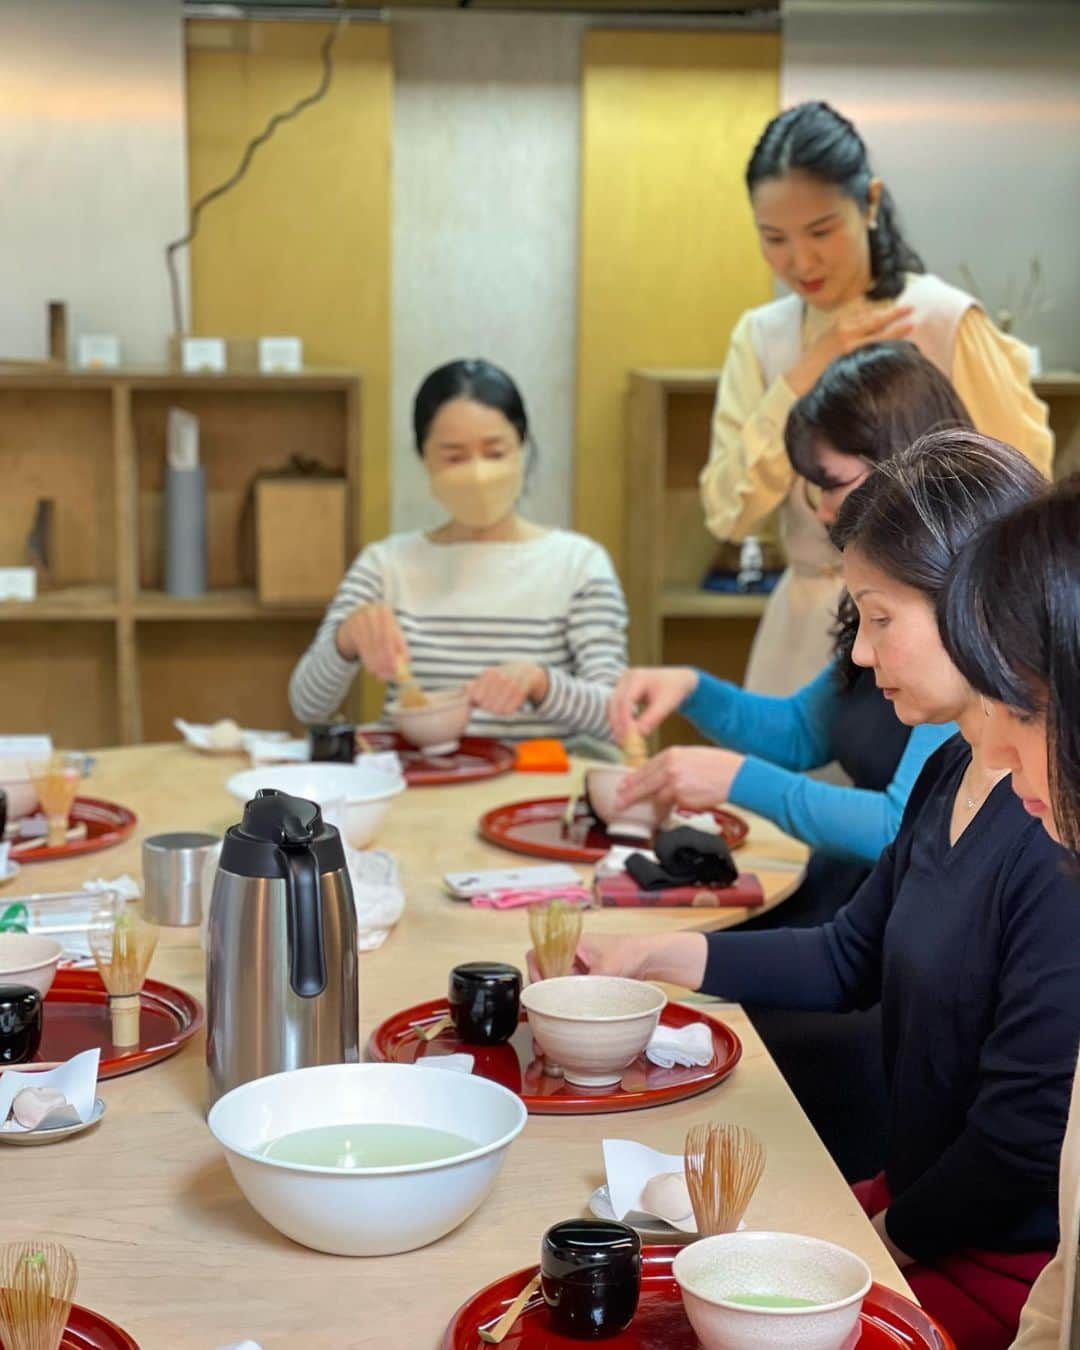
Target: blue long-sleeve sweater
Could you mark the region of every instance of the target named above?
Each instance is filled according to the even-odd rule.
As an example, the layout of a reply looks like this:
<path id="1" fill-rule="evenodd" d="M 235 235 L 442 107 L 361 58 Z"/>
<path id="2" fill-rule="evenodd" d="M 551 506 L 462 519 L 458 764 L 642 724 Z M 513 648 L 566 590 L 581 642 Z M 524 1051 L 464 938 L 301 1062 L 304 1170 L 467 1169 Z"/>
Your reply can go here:
<path id="1" fill-rule="evenodd" d="M 808 777 L 806 771 L 845 758 L 837 741 L 845 693 L 831 664 L 793 696 L 777 697 L 756 694 L 700 671 L 695 689 L 679 709 L 708 738 L 746 756 L 729 793 L 730 802 L 766 817 L 819 852 L 872 865 L 897 832 L 911 789 L 928 757 L 957 731 L 954 724 L 912 728 L 891 780 L 883 790 L 835 785 Z M 895 719 L 891 709 L 876 695 L 881 706 L 876 715 Z M 873 725 L 866 724 L 862 734 L 874 735 Z"/>

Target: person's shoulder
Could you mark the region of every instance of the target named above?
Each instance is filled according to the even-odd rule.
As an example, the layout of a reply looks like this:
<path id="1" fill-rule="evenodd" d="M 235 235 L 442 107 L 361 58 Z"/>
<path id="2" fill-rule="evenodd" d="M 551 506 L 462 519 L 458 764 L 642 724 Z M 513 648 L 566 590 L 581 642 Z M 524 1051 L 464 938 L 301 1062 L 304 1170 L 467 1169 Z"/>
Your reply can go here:
<path id="1" fill-rule="evenodd" d="M 606 549 L 594 539 L 572 530 L 554 527 L 545 537 L 552 552 L 563 557 L 576 573 L 615 580 L 616 576 L 613 563 Z"/>
<path id="2" fill-rule="evenodd" d="M 754 331 L 760 328 L 771 328 L 775 325 L 800 324 L 803 312 L 803 303 L 796 294 L 790 293 L 744 311 L 737 322 L 733 331 L 733 339 L 740 334 Z"/>
<path id="3" fill-rule="evenodd" d="M 895 303 L 902 304 L 914 303 L 935 311 L 948 310 L 961 314 L 974 307 L 981 309 L 979 301 L 969 293 L 936 275 L 936 273 L 907 273 L 904 288 Z"/>

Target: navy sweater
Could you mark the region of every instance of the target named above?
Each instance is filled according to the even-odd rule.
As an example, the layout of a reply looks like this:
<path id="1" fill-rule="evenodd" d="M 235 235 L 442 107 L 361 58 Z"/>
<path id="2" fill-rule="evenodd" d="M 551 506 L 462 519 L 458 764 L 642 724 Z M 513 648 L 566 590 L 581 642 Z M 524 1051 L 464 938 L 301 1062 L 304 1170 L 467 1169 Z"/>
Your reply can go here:
<path id="1" fill-rule="evenodd" d="M 1066 854 L 1023 809 L 1006 779 L 995 788 L 954 846 L 948 842 L 952 805 L 971 752 L 958 736 L 930 757 L 911 794 L 898 835 L 861 888 L 833 921 L 815 928 L 711 934 L 703 990 L 732 1000 L 788 1008 L 842 1011 L 882 1003 L 883 1038 L 891 1091 L 886 1176 L 894 1197 L 885 1224 L 895 1244 L 924 1262 L 967 1245 L 1002 1250 L 1052 1249 L 1057 1241 L 1056 1197 L 1059 1165 L 1080 1028 L 1080 887 L 1067 869 Z"/>

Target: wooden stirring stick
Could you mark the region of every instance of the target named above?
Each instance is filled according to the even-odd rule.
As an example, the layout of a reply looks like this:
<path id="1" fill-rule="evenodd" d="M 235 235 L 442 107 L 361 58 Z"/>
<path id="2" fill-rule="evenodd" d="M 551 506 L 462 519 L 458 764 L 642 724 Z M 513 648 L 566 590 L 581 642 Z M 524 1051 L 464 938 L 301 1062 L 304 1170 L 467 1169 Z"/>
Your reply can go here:
<path id="1" fill-rule="evenodd" d="M 396 667 L 395 678 L 400 687 L 399 701 L 402 708 L 414 708 L 423 707 L 428 704 L 428 698 L 413 678 L 407 658 L 403 655 L 398 657 Z"/>
<path id="2" fill-rule="evenodd" d="M 530 1298 L 536 1293 L 540 1286 L 541 1277 L 538 1272 L 521 1291 L 505 1312 L 491 1328 L 479 1328 L 479 1337 L 485 1344 L 500 1344 L 506 1337 L 521 1314 Z"/>

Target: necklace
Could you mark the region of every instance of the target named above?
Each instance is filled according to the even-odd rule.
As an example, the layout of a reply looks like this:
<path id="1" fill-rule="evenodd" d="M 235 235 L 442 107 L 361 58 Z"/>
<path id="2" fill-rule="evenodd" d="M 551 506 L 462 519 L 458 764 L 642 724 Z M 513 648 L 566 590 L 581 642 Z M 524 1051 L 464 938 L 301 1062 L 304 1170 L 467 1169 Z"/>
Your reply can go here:
<path id="1" fill-rule="evenodd" d="M 965 807 L 970 812 L 974 812 L 978 806 L 982 804 L 996 785 L 1002 776 L 1001 774 L 996 774 L 984 790 L 979 795 L 973 795 L 966 789 L 966 781 L 972 767 L 970 763 L 961 780 L 961 786 Z"/>

